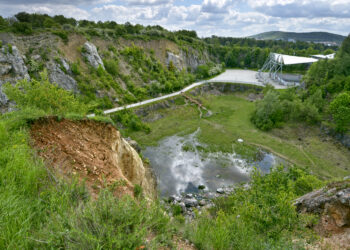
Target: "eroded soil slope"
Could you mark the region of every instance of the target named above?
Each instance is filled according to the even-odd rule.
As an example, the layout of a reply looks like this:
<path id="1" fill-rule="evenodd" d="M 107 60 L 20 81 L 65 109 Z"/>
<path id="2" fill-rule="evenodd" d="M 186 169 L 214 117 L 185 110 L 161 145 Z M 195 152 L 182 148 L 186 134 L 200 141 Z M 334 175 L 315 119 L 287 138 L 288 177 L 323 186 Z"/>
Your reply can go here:
<path id="1" fill-rule="evenodd" d="M 102 123 L 90 120 L 73 121 L 65 119 L 59 121 L 54 117 L 37 120 L 32 126 L 31 133 L 34 147 L 38 150 L 38 154 L 45 159 L 47 165 L 53 168 L 55 173 L 66 178 L 70 178 L 75 175 L 82 181 L 84 181 L 93 197 L 97 196 L 101 188 L 108 186 L 112 187 L 116 196 L 121 196 L 125 194 L 133 195 L 134 187 L 136 183 L 142 187 L 145 195 L 150 198 L 154 196 L 154 183 L 149 167 L 145 167 L 141 159 L 137 153 L 121 136 L 118 130 L 110 124 Z"/>

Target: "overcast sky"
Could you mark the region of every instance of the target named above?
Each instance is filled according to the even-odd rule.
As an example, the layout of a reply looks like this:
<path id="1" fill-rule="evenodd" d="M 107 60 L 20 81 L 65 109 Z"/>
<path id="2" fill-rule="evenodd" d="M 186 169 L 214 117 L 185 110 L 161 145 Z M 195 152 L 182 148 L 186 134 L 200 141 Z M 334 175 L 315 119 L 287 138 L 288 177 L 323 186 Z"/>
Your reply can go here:
<path id="1" fill-rule="evenodd" d="M 347 35 L 350 31 L 350 0 L 45 0 L 0 0 L 0 15 L 7 17 L 21 11 L 43 13 L 51 15 L 61 14 L 78 19 L 101 20 L 113 20 L 119 23 L 131 22 L 146 25 L 160 25 L 170 30 L 187 29 L 196 30 L 200 37 L 213 35 L 242 37 L 266 31 L 276 30 L 301 32 L 318 31 L 324 31 Z"/>

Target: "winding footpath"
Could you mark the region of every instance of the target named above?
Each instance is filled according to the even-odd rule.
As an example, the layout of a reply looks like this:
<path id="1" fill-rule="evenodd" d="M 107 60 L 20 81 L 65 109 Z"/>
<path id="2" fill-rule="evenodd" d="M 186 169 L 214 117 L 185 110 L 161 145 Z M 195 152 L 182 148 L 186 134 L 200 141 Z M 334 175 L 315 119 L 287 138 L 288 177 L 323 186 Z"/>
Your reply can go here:
<path id="1" fill-rule="evenodd" d="M 257 80 L 255 76 L 257 72 L 250 70 L 227 70 L 219 75 L 211 79 L 202 81 L 196 82 L 190 85 L 179 91 L 166 95 L 151 99 L 123 106 L 110 109 L 103 111 L 103 114 L 108 114 L 116 112 L 127 109 L 129 109 L 141 106 L 162 100 L 164 100 L 176 96 L 180 95 L 194 88 L 202 85 L 208 83 L 236 83 L 253 85 L 265 87 L 262 83 Z M 282 89 L 287 87 L 280 85 L 273 85 L 277 89 Z M 87 117 L 94 117 L 96 114 L 91 114 Z"/>

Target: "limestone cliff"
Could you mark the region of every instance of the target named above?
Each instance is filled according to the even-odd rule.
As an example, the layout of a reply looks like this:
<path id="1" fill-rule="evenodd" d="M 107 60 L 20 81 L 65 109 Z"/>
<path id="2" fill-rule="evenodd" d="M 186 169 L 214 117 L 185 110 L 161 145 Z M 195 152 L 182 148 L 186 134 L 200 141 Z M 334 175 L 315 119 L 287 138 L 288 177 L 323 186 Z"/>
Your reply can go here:
<path id="1" fill-rule="evenodd" d="M 64 41 L 59 37 L 49 33 L 39 33 L 28 36 L 24 36 L 7 33 L 0 33 L 0 42 L 2 46 L 0 53 L 0 86 L 6 82 L 16 83 L 19 79 L 26 79 L 39 76 L 39 72 L 46 68 L 51 82 L 65 89 L 76 93 L 89 91 L 89 95 L 95 94 L 97 98 L 107 97 L 112 102 L 123 97 L 116 85 L 120 86 L 124 91 L 129 92 L 128 86 L 144 87 L 153 83 L 158 84 L 157 79 L 148 79 L 147 74 L 142 75 L 142 67 L 135 69 L 133 64 L 121 53 L 126 49 L 136 45 L 149 58 L 141 60 L 148 60 L 152 57 L 152 61 L 156 60 L 167 68 L 171 61 L 178 70 L 193 71 L 200 65 L 211 61 L 208 51 L 204 49 L 197 49 L 188 45 L 180 45 L 167 39 L 139 40 L 121 38 L 113 39 L 106 37 L 94 37 L 88 38 L 83 35 L 75 33 L 70 34 L 68 39 Z M 100 66 L 105 69 L 104 61 L 114 61 L 117 65 L 112 69 L 119 71 L 111 75 L 111 78 L 101 80 L 99 75 L 95 76 L 96 69 Z M 8 112 L 8 101 L 0 87 L 0 112 Z M 13 49 L 9 52 L 8 47 Z"/>
<path id="2" fill-rule="evenodd" d="M 0 50 L 0 109 L 5 109 L 9 106 L 9 102 L 6 96 L 2 91 L 2 85 L 7 82 L 14 83 L 19 80 L 24 79 L 30 79 L 27 68 L 24 62 L 23 57 L 17 48 L 18 47 L 10 45 L 3 46 Z"/>
<path id="3" fill-rule="evenodd" d="M 55 173 L 66 178 L 77 176 L 80 180 L 85 182 L 93 197 L 97 197 L 100 189 L 106 187 L 111 188 L 116 196 L 121 196 L 126 194 L 134 196 L 134 185 L 139 185 L 143 188 L 143 193 L 147 198 L 151 198 L 155 197 L 155 181 L 152 175 L 150 168 L 144 164 L 135 149 L 131 147 L 127 141 L 121 137 L 120 133 L 115 127 L 110 124 L 102 123 L 90 120 L 72 121 L 64 119 L 59 121 L 55 118 L 45 118 L 37 121 L 32 125 L 31 134 L 33 141 L 33 146 L 37 149 L 40 156 L 45 159 L 48 166 L 53 169 Z"/>
<path id="4" fill-rule="evenodd" d="M 9 105 L 8 100 L 1 88 L 2 85 L 7 82 L 14 84 L 19 80 L 24 79 L 30 80 L 30 74 L 38 77 L 38 72 L 46 68 L 48 71 L 50 81 L 67 90 L 78 92 L 78 85 L 69 67 L 69 65 L 65 59 L 60 53 L 58 46 L 60 39 L 50 34 L 41 34 L 30 36 L 16 36 L 12 34 L 2 33 L 0 35 L 0 43 L 2 44 L 2 48 L 0 48 L 0 110 L 4 112 L 8 111 Z"/>

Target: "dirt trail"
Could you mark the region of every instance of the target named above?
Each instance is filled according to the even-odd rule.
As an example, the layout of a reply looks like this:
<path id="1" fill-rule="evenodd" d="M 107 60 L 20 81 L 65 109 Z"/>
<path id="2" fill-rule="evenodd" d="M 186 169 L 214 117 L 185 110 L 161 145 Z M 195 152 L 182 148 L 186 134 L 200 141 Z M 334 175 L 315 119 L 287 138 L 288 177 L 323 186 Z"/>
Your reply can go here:
<path id="1" fill-rule="evenodd" d="M 38 150 L 38 154 L 45 159 L 47 165 L 54 169 L 54 173 L 69 179 L 75 176 L 80 180 L 85 182 L 89 190 L 93 197 L 97 197 L 100 189 L 107 186 L 113 187 L 113 191 L 116 196 L 121 196 L 127 194 L 133 196 L 133 189 L 135 184 L 142 186 L 146 194 L 151 194 L 154 187 L 151 175 L 148 168 L 144 168 L 142 161 L 134 149 L 121 137 L 119 132 L 110 124 L 102 123 L 89 120 L 75 121 L 65 120 L 57 121 L 57 118 L 47 118 L 39 120 L 32 125 L 31 131 L 31 135 L 34 147 Z"/>

